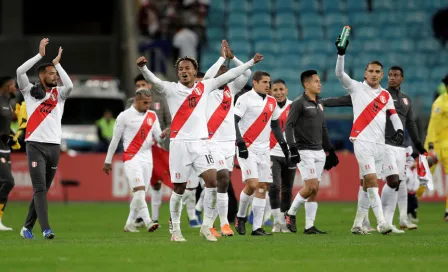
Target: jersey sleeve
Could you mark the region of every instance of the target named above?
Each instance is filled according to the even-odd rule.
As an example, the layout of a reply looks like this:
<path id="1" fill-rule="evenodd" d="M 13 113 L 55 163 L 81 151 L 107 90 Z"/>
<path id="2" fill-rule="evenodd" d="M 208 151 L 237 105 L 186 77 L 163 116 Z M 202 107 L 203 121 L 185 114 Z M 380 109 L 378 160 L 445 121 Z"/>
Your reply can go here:
<path id="1" fill-rule="evenodd" d="M 62 67 L 61 64 L 58 63 L 55 67 L 60 77 L 63 84 L 63 86 L 59 88 L 60 95 L 63 99 L 67 99 L 70 93 L 73 88 L 73 84 L 70 78 L 66 72 Z"/>
<path id="2" fill-rule="evenodd" d="M 122 112 L 117 118 L 114 127 L 113 136 L 109 145 L 105 161 L 105 163 L 109 164 L 112 162 L 112 158 L 116 150 L 125 128 L 125 117 Z"/>
<path id="3" fill-rule="evenodd" d="M 156 76 L 148 69 L 146 65 L 142 67 L 139 67 L 139 69 L 146 80 L 152 84 L 154 88 L 153 89 L 165 96 L 169 95 L 168 91 L 170 82 L 166 81 L 163 81 Z"/>
<path id="4" fill-rule="evenodd" d="M 232 86 L 231 90 L 234 95 L 243 89 L 250 77 L 252 73 L 250 69 L 247 69 L 244 73 L 236 78 L 232 83 L 233 86 Z M 237 66 L 243 65 L 244 63 L 235 56 L 234 56 L 233 60 L 232 58 L 233 63 Z"/>
<path id="5" fill-rule="evenodd" d="M 221 56 L 206 72 L 204 76 L 203 80 L 214 78 L 218 72 L 220 68 L 224 63 L 226 59 Z"/>
<path id="6" fill-rule="evenodd" d="M 322 102 L 323 106 L 328 107 L 352 107 L 352 103 L 351 96 L 349 95 L 345 95 L 343 96 L 337 97 L 333 97 L 322 99 Z"/>
<path id="7" fill-rule="evenodd" d="M 158 142 L 160 143 L 161 141 L 161 135 L 162 131 L 161 129 L 159 120 L 156 114 L 155 113 L 156 119 L 153 127 L 152 134 L 153 138 Z"/>
<path id="8" fill-rule="evenodd" d="M 438 140 L 439 131 L 438 127 L 439 128 L 444 126 L 441 126 L 442 122 L 444 122 L 443 117 L 443 108 L 440 102 L 441 102 L 441 97 L 440 95 L 433 104 L 432 107 L 431 115 L 427 131 L 427 135 L 425 141 L 425 147 L 428 148 L 430 142 L 435 144 Z"/>
<path id="9" fill-rule="evenodd" d="M 356 81 L 353 80 L 345 73 L 344 68 L 344 56 L 342 56 L 338 55 L 335 72 L 337 77 L 345 89 L 350 92 L 354 92 L 356 90 L 355 85 L 356 87 Z"/>
<path id="10" fill-rule="evenodd" d="M 206 80 L 202 81 L 204 82 L 205 90 L 206 92 L 210 92 L 224 85 L 233 80 L 242 74 L 248 69 L 254 65 L 255 64 L 253 59 L 252 59 L 242 65 L 239 66 L 231 69 L 225 73 L 216 78 Z"/>
<path id="11" fill-rule="evenodd" d="M 403 130 L 403 126 L 401 121 L 396 111 L 393 100 L 390 94 L 389 93 L 389 98 L 386 105 L 387 114 L 389 115 L 391 121 L 393 126 L 396 131 L 401 129 L 402 130 Z"/>
<path id="12" fill-rule="evenodd" d="M 39 53 L 32 58 L 28 60 L 19 67 L 17 68 L 16 72 L 17 76 L 17 80 L 19 88 L 23 95 L 26 95 L 30 90 L 33 86 L 30 82 L 26 74 L 28 70 L 32 68 L 38 61 L 42 59 L 42 57 Z"/>
<path id="13" fill-rule="evenodd" d="M 246 96 L 241 96 L 237 101 L 237 102 L 234 108 L 234 114 L 242 118 L 247 110 Z"/>
<path id="14" fill-rule="evenodd" d="M 272 120 L 278 120 L 279 116 L 280 118 L 281 112 L 278 105 L 275 105 L 275 106 L 272 116 Z"/>
<path id="15" fill-rule="evenodd" d="M 294 146 L 295 144 L 294 133 L 294 129 L 298 120 L 301 116 L 301 105 L 300 100 L 296 100 L 291 104 L 290 111 L 287 118 L 286 126 L 285 131 L 287 144 L 290 146 Z"/>

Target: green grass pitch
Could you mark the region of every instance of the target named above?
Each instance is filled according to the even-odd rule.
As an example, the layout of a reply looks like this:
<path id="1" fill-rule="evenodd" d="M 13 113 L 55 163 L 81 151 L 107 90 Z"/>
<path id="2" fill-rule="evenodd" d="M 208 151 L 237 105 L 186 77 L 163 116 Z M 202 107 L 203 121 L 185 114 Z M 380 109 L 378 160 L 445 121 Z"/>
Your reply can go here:
<path id="1" fill-rule="evenodd" d="M 419 212 L 420 222 L 418 230 L 399 235 L 381 235 L 376 232 L 369 236 L 356 236 L 349 233 L 355 214 L 356 203 L 321 203 L 318 211 L 316 225 L 320 229 L 328 231 L 328 235 L 306 236 L 301 233 L 293 234 L 277 234 L 271 237 L 251 237 L 251 235 L 220 238 L 216 243 L 206 242 L 199 237 L 199 229 L 188 229 L 185 209 L 183 213 L 183 233 L 188 242 L 180 244 L 171 242 L 167 223 L 169 216 L 167 202 L 161 207 L 161 228 L 154 233 L 126 233 L 122 231 L 128 212 L 128 205 L 124 203 L 76 203 L 67 205 L 50 203 L 50 223 L 56 234 L 55 240 L 47 241 L 43 239 L 38 224 L 35 229 L 36 240 L 22 240 L 19 234 L 27 209 L 27 203 L 10 203 L 4 216 L 3 223 L 14 228 L 14 232 L 0 232 L 0 272 L 15 271 L 121 271 L 228 271 L 275 271 L 376 271 L 448 271 L 448 223 L 443 221 L 444 204 L 440 203 L 422 203 Z M 303 230 L 304 220 L 304 212 L 302 208 L 298 214 L 297 224 L 299 230 Z"/>

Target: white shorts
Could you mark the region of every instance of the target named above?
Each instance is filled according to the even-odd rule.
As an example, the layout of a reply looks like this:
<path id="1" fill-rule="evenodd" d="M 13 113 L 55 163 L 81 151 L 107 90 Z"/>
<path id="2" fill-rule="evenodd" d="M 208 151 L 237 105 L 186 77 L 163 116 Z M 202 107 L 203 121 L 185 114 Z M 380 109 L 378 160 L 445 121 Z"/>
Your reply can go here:
<path id="1" fill-rule="evenodd" d="M 273 182 L 271 166 L 270 153 L 268 149 L 266 152 L 257 154 L 252 152 L 251 150 L 248 150 L 248 158 L 246 159 L 240 158 L 238 155 L 237 159 L 241 169 L 243 183 L 248 179 L 255 178 L 260 182 L 271 183 Z"/>
<path id="2" fill-rule="evenodd" d="M 149 185 L 152 176 L 153 164 L 148 162 L 136 161 L 131 160 L 124 162 L 124 169 L 127 180 L 131 189 L 142 186 L 145 186 L 145 189 L 147 189 Z"/>
<path id="3" fill-rule="evenodd" d="M 297 164 L 298 167 L 303 180 L 318 179 L 318 181 L 321 181 L 322 174 L 323 172 L 326 159 L 326 153 L 322 150 L 299 150 L 300 158 L 301 160 L 299 164 Z"/>
<path id="4" fill-rule="evenodd" d="M 370 174 L 375 174 L 379 177 L 381 174 L 385 144 L 381 144 L 359 140 L 356 139 L 353 144 L 354 146 L 354 151 L 356 158 L 358 162 L 360 174 L 360 178 L 363 179 L 365 175 Z"/>
<path id="5" fill-rule="evenodd" d="M 225 169 L 229 171 L 233 170 L 234 163 L 235 149 L 235 141 L 208 141 L 208 145 L 212 156 L 214 160 L 217 171 Z"/>
<path id="6" fill-rule="evenodd" d="M 212 156 L 205 140 L 199 141 L 191 141 L 193 142 L 178 140 L 171 140 L 169 150 L 170 150 L 169 159 L 169 163 L 171 179 L 173 183 L 186 183 L 192 174 L 199 175 L 208 170 L 212 169 L 216 169 L 214 160 Z"/>
<path id="7" fill-rule="evenodd" d="M 389 176 L 394 175 L 399 175 L 399 180 L 404 181 L 406 180 L 406 150 L 404 147 L 400 147 L 396 146 L 386 145 L 384 154 L 382 170 L 382 175 L 384 179 Z"/>

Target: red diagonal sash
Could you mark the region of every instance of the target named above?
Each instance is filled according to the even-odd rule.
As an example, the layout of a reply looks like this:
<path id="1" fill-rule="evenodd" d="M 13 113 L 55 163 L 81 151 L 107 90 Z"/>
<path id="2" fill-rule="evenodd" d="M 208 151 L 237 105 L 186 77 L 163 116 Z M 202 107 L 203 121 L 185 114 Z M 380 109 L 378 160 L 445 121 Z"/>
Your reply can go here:
<path id="1" fill-rule="evenodd" d="M 29 118 L 27 123 L 25 139 L 28 139 L 31 135 L 39 126 L 45 119 L 53 110 L 57 105 L 58 101 L 58 92 L 56 88 L 54 88 L 50 91 L 51 93 L 50 97 L 41 103 L 34 111 Z"/>
<path id="2" fill-rule="evenodd" d="M 382 90 L 380 94 L 373 100 L 365 108 L 354 122 L 350 136 L 351 137 L 356 138 L 374 119 L 382 109 L 386 106 L 388 101 L 390 97 L 388 91 Z"/>
<path id="3" fill-rule="evenodd" d="M 203 95 L 204 91 L 204 86 L 202 82 L 198 82 L 196 86 L 192 92 L 185 100 L 179 108 L 175 115 L 172 119 L 171 127 L 170 138 L 175 138 L 180 130 L 182 128 L 193 112 L 196 106 L 199 102 Z"/>
<path id="4" fill-rule="evenodd" d="M 223 95 L 223 99 L 222 101 L 213 114 L 207 124 L 209 136 L 209 140 L 210 139 L 212 138 L 227 116 L 230 110 L 232 101 L 232 96 L 229 88 L 227 86 L 224 88 Z"/>
<path id="5" fill-rule="evenodd" d="M 267 97 L 267 100 L 264 108 L 262 112 L 259 116 L 254 122 L 248 129 L 243 136 L 244 142 L 245 142 L 247 147 L 249 147 L 256 139 L 259 136 L 266 126 L 272 115 L 276 106 L 276 102 L 274 98 L 272 97 Z"/>
<path id="6" fill-rule="evenodd" d="M 156 116 L 153 112 L 148 112 L 145 116 L 141 125 L 133 139 L 127 148 L 123 153 L 123 162 L 130 160 L 138 153 L 147 137 L 152 128 L 153 125 L 156 120 Z"/>
<path id="7" fill-rule="evenodd" d="M 286 123 L 287 117 L 289 113 L 290 107 L 291 104 L 288 104 L 280 116 L 278 120 L 280 124 L 281 131 L 284 132 L 286 127 Z M 270 149 L 273 149 L 277 143 L 277 139 L 275 137 L 273 132 L 271 130 L 270 139 Z"/>

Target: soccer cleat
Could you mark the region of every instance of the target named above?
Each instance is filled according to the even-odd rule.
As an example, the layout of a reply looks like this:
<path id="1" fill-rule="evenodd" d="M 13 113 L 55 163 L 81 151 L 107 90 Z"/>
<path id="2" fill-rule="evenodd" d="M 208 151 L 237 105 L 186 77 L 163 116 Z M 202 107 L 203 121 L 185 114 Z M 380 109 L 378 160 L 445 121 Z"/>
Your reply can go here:
<path id="1" fill-rule="evenodd" d="M 392 231 L 392 227 L 388 224 L 385 222 L 378 224 L 377 229 L 379 233 L 380 231 L 380 233 L 385 235 L 391 233 Z"/>
<path id="2" fill-rule="evenodd" d="M 369 220 L 363 220 L 363 222 L 362 227 L 364 231 L 371 232 L 375 231 L 375 230 L 371 225 Z"/>
<path id="3" fill-rule="evenodd" d="M 279 223 L 275 223 L 272 229 L 272 233 L 278 233 L 282 232 L 282 225 Z"/>
<path id="4" fill-rule="evenodd" d="M 392 228 L 392 233 L 399 234 L 403 234 L 406 232 L 402 230 L 401 230 L 395 227 L 397 226 L 393 225 L 391 226 Z"/>
<path id="5" fill-rule="evenodd" d="M 198 220 L 194 219 L 196 220 L 190 220 L 189 223 L 190 228 L 200 228 L 201 226 L 201 225 Z"/>
<path id="6" fill-rule="evenodd" d="M 142 218 L 137 218 L 134 223 L 135 227 L 137 228 L 141 228 L 145 227 L 145 224 Z"/>
<path id="7" fill-rule="evenodd" d="M 44 240 L 45 239 L 50 239 L 48 240 L 54 239 L 55 235 L 53 231 L 50 229 L 46 229 L 43 233 Z"/>
<path id="8" fill-rule="evenodd" d="M 136 233 L 134 232 L 139 232 L 136 227 L 135 224 L 126 224 L 123 230 L 125 232 L 131 232 Z"/>
<path id="9" fill-rule="evenodd" d="M 312 228 L 305 229 L 303 233 L 306 234 L 327 234 L 327 232 L 318 230 L 315 226 L 310 227 Z"/>
<path id="10" fill-rule="evenodd" d="M 201 211 L 195 210 L 195 212 L 197 219 L 199 225 L 202 225 L 203 221 L 202 223 L 201 216 Z"/>
<path id="11" fill-rule="evenodd" d="M 285 215 L 284 213 L 287 228 L 292 232 L 295 233 L 297 232 L 296 223 L 296 216 L 290 215 L 286 212 L 285 211 Z"/>
<path id="12" fill-rule="evenodd" d="M 0 220 L 0 231 L 11 231 L 14 229 L 4 226 Z"/>
<path id="13" fill-rule="evenodd" d="M 219 238 L 217 237 L 221 237 L 221 234 L 217 232 L 216 228 L 212 227 L 214 228 L 210 228 L 211 233 L 216 237 Z"/>
<path id="14" fill-rule="evenodd" d="M 200 230 L 200 236 L 204 238 L 208 241 L 215 242 L 217 241 L 217 239 L 213 234 L 211 231 L 211 228 L 206 227 L 208 226 L 203 225 Z"/>
<path id="15" fill-rule="evenodd" d="M 286 225 L 287 224 L 282 224 L 281 227 L 281 232 L 284 233 L 291 233 L 291 232 Z"/>
<path id="16" fill-rule="evenodd" d="M 245 224 L 247 220 L 247 218 L 236 217 L 235 224 L 235 228 L 237 232 L 241 235 L 245 235 L 246 231 Z"/>
<path id="17" fill-rule="evenodd" d="M 170 218 L 168 223 L 169 225 L 169 231 L 172 235 L 173 233 L 173 226 L 171 218 Z"/>
<path id="18" fill-rule="evenodd" d="M 32 230 L 28 229 L 24 227 L 23 227 L 20 232 L 20 236 L 24 239 L 34 239 L 34 235 L 32 234 Z"/>
<path id="19" fill-rule="evenodd" d="M 361 227 L 357 226 L 353 226 L 355 227 L 352 227 L 351 232 L 352 234 L 359 235 L 370 235 L 372 234 L 368 232 Z"/>
<path id="20" fill-rule="evenodd" d="M 222 236 L 234 236 L 234 233 L 229 224 L 227 224 L 221 227 L 221 232 Z"/>
<path id="21" fill-rule="evenodd" d="M 416 224 L 412 223 L 406 218 L 402 220 L 400 220 L 400 229 L 416 230 L 419 227 Z"/>
<path id="22" fill-rule="evenodd" d="M 148 232 L 153 232 L 158 229 L 160 225 L 156 222 L 150 222 L 146 228 Z"/>
<path id="23" fill-rule="evenodd" d="M 186 239 L 185 239 L 180 231 L 174 231 L 172 232 L 171 241 L 176 242 L 186 242 Z"/>
<path id="24" fill-rule="evenodd" d="M 253 236 L 269 236 L 273 234 L 271 233 L 267 233 L 263 228 L 259 228 L 257 229 L 252 231 L 251 234 Z"/>

